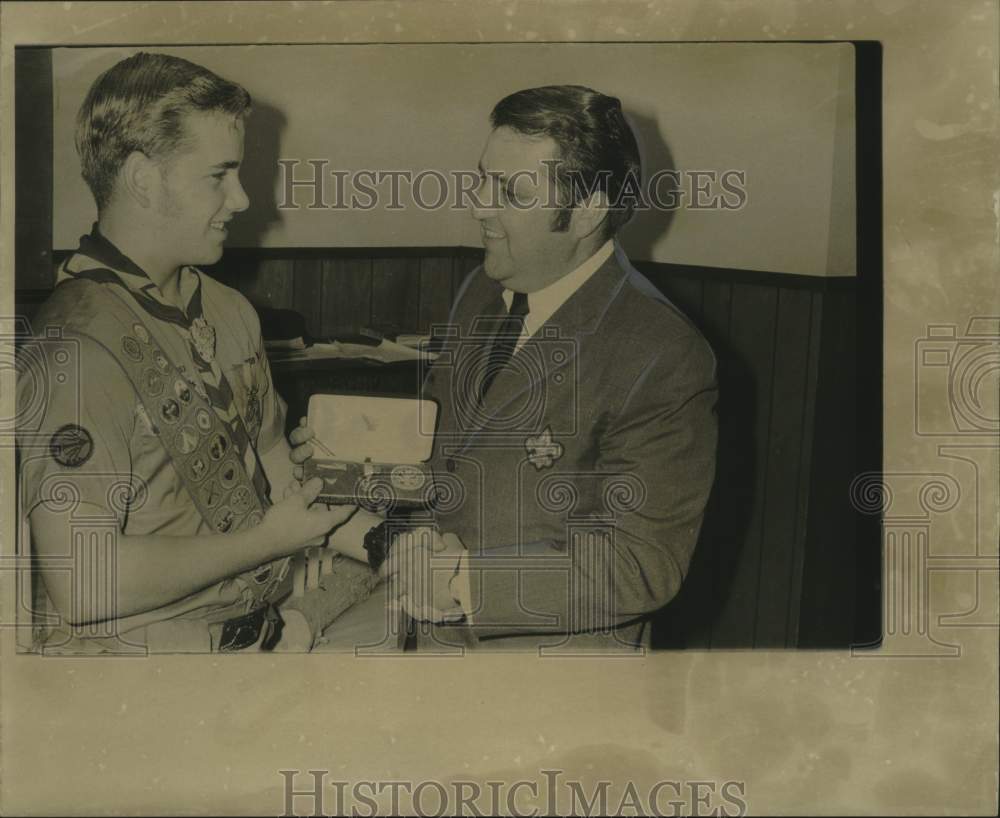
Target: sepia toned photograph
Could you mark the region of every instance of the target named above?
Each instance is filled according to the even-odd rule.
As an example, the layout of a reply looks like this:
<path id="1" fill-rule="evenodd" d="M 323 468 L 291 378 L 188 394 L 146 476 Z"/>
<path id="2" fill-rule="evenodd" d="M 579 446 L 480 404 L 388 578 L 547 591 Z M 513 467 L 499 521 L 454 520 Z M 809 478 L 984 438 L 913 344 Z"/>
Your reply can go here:
<path id="1" fill-rule="evenodd" d="M 997 811 L 1000 433 L 1000 334 L 996 0 L 622 0 L 444 0 L 244 3 L 191 1 L 0 4 L 0 715 L 0 815 L 442 815 L 993 815 Z"/>
<path id="2" fill-rule="evenodd" d="M 880 377 L 872 346 L 880 334 L 878 45 L 831 43 L 376 45 L 17 49 L 19 154 L 18 221 L 18 478 L 21 556 L 32 569 L 19 586 L 24 647 L 46 653 L 210 652 L 239 650 L 633 652 L 659 648 L 806 648 L 880 643 L 878 531 L 850 502 L 851 480 L 880 461 L 878 401 L 858 402 L 859 389 Z"/>

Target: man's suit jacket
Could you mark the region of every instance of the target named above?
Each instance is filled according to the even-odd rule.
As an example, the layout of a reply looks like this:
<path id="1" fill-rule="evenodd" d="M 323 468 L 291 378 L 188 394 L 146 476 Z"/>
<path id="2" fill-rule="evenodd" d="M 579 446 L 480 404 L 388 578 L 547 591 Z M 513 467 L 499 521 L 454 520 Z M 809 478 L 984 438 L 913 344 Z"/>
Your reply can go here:
<path id="1" fill-rule="evenodd" d="M 478 268 L 466 279 L 456 298 L 444 345 L 425 382 L 425 395 L 439 401 L 439 419 L 432 462 L 438 482 L 440 531 L 456 533 L 469 551 L 473 631 L 482 646 L 524 648 L 553 646 L 603 649 L 648 642 L 648 615 L 668 602 L 679 590 L 695 547 L 713 477 L 717 436 L 715 358 L 697 329 L 616 249 L 615 253 L 552 316 L 512 358 L 479 407 L 475 395 L 498 318 L 506 315 L 501 286 Z"/>

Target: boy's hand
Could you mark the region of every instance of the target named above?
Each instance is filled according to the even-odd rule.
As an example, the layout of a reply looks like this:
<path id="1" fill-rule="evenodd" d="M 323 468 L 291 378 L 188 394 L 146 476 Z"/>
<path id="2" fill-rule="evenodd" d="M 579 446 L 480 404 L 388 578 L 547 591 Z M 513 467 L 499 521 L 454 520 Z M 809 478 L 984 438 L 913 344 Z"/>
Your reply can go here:
<path id="1" fill-rule="evenodd" d="M 309 441 L 315 437 L 314 431 L 307 424 L 307 417 L 301 417 L 299 426 L 292 430 L 289 436 L 290 449 L 289 457 L 294 465 L 293 474 L 296 479 L 301 481 L 303 477 L 302 463 L 314 455 L 315 451 Z"/>
<path id="2" fill-rule="evenodd" d="M 290 486 L 282 500 L 269 508 L 261 524 L 270 532 L 270 538 L 284 549 L 281 553 L 287 553 L 310 545 L 333 529 L 347 521 L 356 510 L 358 506 L 342 505 L 332 506 L 314 505 L 314 501 L 322 489 L 324 484 L 321 478 L 313 478 L 297 488 Z"/>

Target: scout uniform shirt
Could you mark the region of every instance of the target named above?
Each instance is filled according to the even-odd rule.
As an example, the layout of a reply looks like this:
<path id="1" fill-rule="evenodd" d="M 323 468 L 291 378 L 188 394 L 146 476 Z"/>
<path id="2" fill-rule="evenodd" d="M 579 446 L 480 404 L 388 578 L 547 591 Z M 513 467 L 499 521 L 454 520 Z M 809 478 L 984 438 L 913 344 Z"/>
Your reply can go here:
<path id="1" fill-rule="evenodd" d="M 157 434 L 157 426 L 175 422 L 174 407 L 190 403 L 189 389 L 204 397 L 213 384 L 202 376 L 189 346 L 189 330 L 156 316 L 156 310 L 132 305 L 138 319 L 121 342 L 125 355 L 150 343 L 169 357 L 171 377 L 138 381 L 141 386 L 178 399 L 162 402 L 162 417 L 151 416 L 121 364 L 89 330 L 116 297 L 110 287 L 72 279 L 86 270 L 110 271 L 136 298 L 167 304 L 155 283 L 96 230 L 81 239 L 81 248 L 60 267 L 56 289 L 36 317 L 33 356 L 47 367 L 48 388 L 28 436 L 19 434 L 22 514 L 26 516 L 41 502 L 66 509 L 67 485 L 75 503 L 73 516 L 93 526 L 101 520 L 127 535 L 203 536 L 226 528 L 225 518 L 214 527 L 199 510 Z M 249 442 L 243 457 L 246 474 L 264 478 L 256 453 L 268 451 L 283 434 L 285 406 L 274 389 L 255 310 L 241 294 L 186 266 L 181 272 L 181 301 L 190 307 L 199 290 L 204 318 L 216 331 L 214 358 L 232 391 L 232 404 L 242 420 Z M 209 650 L 211 646 L 204 615 L 240 600 L 240 588 L 228 579 L 155 610 L 103 624 L 128 642 L 153 648 Z M 232 456 L 225 441 L 208 440 L 207 433 L 215 420 L 199 409 L 179 431 L 176 445 L 182 453 L 200 447 L 209 458 Z M 108 639 L 70 636 L 64 624 L 43 637 L 46 644 L 87 650 L 108 649 Z M 18 383 L 19 407 L 39 396 L 38 374 L 22 373 Z M 198 487 L 202 509 L 217 503 L 218 481 L 208 480 Z M 252 499 L 236 491 L 228 497 L 237 515 Z"/>

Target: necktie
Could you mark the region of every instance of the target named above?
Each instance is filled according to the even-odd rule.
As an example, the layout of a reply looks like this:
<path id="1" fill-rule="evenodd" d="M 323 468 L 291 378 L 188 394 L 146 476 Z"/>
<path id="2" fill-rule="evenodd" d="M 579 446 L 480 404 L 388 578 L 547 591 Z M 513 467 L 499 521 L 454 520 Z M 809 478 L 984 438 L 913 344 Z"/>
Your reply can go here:
<path id="1" fill-rule="evenodd" d="M 524 318 L 529 312 L 527 294 L 515 292 L 506 318 L 493 338 L 491 348 L 488 354 L 486 369 L 479 390 L 479 403 L 483 403 L 490 387 L 498 374 L 508 363 L 513 354 L 524 325 Z"/>

